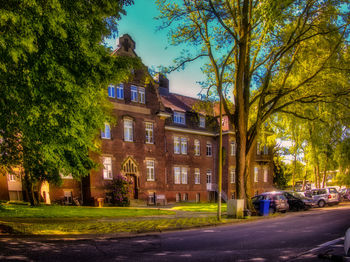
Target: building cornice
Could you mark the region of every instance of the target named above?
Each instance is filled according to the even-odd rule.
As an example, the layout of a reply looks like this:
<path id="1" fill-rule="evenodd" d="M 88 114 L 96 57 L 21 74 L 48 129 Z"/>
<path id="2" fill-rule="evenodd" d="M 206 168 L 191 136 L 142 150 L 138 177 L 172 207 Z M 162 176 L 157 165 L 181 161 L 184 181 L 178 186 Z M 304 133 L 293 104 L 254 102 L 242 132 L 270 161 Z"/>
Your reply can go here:
<path id="1" fill-rule="evenodd" d="M 199 135 L 210 136 L 215 137 L 217 135 L 213 132 L 205 131 L 191 129 L 187 128 L 177 127 L 169 126 L 165 126 L 165 130 L 170 131 L 180 132 L 182 133 L 195 134 Z"/>

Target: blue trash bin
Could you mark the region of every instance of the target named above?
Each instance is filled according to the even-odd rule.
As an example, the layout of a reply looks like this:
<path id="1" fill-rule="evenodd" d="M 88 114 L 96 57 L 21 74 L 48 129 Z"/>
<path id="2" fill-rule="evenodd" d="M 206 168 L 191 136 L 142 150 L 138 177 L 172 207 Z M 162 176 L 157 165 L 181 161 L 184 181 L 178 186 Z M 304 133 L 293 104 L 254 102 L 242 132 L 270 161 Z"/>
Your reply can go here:
<path id="1" fill-rule="evenodd" d="M 269 214 L 270 200 L 260 200 L 260 202 L 259 211 L 260 215 L 264 216 L 268 216 Z"/>

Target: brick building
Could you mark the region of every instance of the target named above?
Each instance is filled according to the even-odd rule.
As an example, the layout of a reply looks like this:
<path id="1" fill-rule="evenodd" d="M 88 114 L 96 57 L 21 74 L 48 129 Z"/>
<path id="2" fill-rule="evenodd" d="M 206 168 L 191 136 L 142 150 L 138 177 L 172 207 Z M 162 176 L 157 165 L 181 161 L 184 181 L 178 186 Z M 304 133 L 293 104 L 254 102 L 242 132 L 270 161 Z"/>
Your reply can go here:
<path id="1" fill-rule="evenodd" d="M 214 114 L 197 113 L 192 108 L 200 102 L 196 99 L 169 92 L 169 82 L 163 75 L 159 74 L 156 79 L 152 79 L 146 69 L 133 71 L 133 78 L 129 82 L 115 85 L 110 85 L 106 91 L 113 106 L 113 113 L 117 118 L 116 124 L 105 123 L 105 129 L 101 131 L 101 155 L 91 156 L 102 165 L 100 170 L 92 170 L 89 176 L 79 182 L 68 176 L 63 178 L 63 184 L 60 188 L 54 187 L 46 188 L 45 194 L 49 193 L 51 201 L 60 200 L 70 204 L 75 198 L 82 199 L 85 204 L 92 203 L 99 198 L 104 198 L 105 202 L 110 202 L 106 186 L 113 178 L 120 174 L 126 177 L 131 183 L 130 198 L 143 200 L 152 203 L 156 199 L 169 202 L 182 201 L 214 201 L 217 196 L 217 184 L 219 128 L 213 104 L 212 106 Z M 235 197 L 235 142 L 234 133 L 228 122 L 228 118 L 224 116 L 223 125 L 223 135 L 224 159 L 223 172 L 223 199 Z M 252 174 L 254 189 L 258 193 L 272 189 L 272 156 L 266 147 L 261 151 L 257 151 Z M 135 52 L 135 43 L 129 35 L 123 35 L 119 40 L 119 44 L 113 55 L 137 56 Z"/>

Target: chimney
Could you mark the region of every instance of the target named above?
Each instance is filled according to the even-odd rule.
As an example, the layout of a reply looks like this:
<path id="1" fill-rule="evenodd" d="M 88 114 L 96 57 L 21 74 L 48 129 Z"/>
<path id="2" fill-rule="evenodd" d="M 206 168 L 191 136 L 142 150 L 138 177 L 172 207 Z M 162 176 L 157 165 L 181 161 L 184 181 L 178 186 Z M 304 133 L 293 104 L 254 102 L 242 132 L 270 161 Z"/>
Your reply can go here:
<path id="1" fill-rule="evenodd" d="M 160 94 L 166 95 L 169 94 L 169 81 L 164 74 L 160 73 L 159 73 L 155 76 L 155 80 L 159 85 L 159 90 Z"/>

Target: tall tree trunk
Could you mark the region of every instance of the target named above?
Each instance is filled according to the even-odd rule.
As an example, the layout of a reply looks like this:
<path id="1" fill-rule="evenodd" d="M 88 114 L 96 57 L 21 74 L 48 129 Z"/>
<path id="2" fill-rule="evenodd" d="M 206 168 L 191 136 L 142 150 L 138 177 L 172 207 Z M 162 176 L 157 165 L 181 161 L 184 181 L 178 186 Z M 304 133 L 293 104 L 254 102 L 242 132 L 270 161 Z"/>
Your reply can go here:
<path id="1" fill-rule="evenodd" d="M 320 188 L 321 187 L 320 178 L 320 167 L 318 163 L 317 162 L 316 169 L 317 183 L 317 188 Z"/>
<path id="2" fill-rule="evenodd" d="M 26 194 L 26 195 L 31 206 L 35 206 L 37 203 L 37 202 L 35 198 L 33 184 L 30 177 L 30 173 L 26 170 L 25 169 L 24 176 L 24 183 Z"/>
<path id="3" fill-rule="evenodd" d="M 295 181 L 296 167 L 297 161 L 296 163 L 297 159 L 297 155 L 295 151 L 294 156 L 294 163 L 292 177 L 292 190 L 295 191 Z"/>

